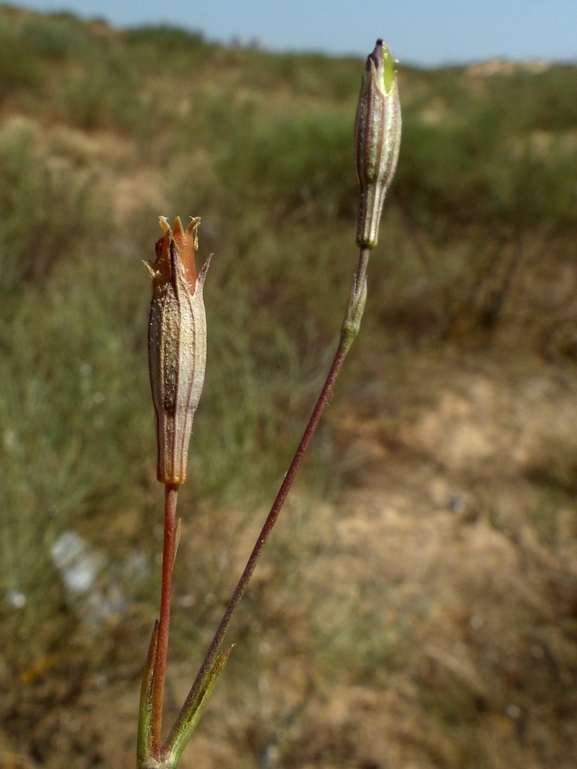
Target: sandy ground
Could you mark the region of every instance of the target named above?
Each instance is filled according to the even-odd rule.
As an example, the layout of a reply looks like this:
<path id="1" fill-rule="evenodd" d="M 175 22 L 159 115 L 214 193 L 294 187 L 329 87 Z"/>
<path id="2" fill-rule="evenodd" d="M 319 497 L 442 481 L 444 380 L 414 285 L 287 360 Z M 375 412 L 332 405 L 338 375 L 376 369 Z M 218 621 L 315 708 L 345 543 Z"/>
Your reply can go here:
<path id="1" fill-rule="evenodd" d="M 334 459 L 345 482 L 331 502 L 311 498 L 302 486 L 295 491 L 233 633 L 237 654 L 182 761 L 183 769 L 238 767 L 401 769 L 457 768 L 500 769 L 574 768 L 577 734 L 577 384 L 576 370 L 526 358 L 517 362 L 487 353 L 472 356 L 448 351 L 382 358 L 360 382 L 350 376 L 327 413 Z M 138 679 L 146 641 L 126 635 L 133 654 L 118 655 L 109 676 L 76 661 L 60 663 L 21 694 L 0 741 L 0 756 L 5 767 L 44 765 L 48 767 L 133 766 Z M 168 716 L 175 713 L 194 675 L 194 664 L 180 660 L 169 667 Z M 198 529 L 185 525 L 180 555 L 188 564 L 219 532 L 203 523 L 205 530 L 199 546 Z M 239 535 L 224 560 L 237 572 L 259 521 L 237 526 Z"/>

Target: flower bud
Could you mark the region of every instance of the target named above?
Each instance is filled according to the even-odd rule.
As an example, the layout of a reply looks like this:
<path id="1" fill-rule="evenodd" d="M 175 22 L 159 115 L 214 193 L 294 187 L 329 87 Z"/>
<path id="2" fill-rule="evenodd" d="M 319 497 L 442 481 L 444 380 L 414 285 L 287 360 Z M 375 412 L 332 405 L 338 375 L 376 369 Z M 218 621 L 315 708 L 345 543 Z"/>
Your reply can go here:
<path id="1" fill-rule="evenodd" d="M 360 187 L 360 194 L 357 229 L 357 246 L 373 248 L 377 244 L 379 224 L 385 195 L 394 175 L 399 154 L 401 131 L 401 113 L 396 76 L 388 47 L 379 39 L 374 50 L 368 57 L 357 109 L 355 127 L 355 148 L 357 177 Z"/>
<path id="2" fill-rule="evenodd" d="M 156 431 L 158 452 L 157 479 L 164 484 L 180 484 L 186 480 L 188 452 L 193 420 L 203 388 L 206 358 L 206 320 L 203 299 L 203 287 L 210 259 L 205 264 L 200 274 L 196 273 L 195 254 L 198 247 L 197 230 L 201 219 L 194 219 L 185 231 L 178 216 L 172 230 L 165 218 L 161 217 L 159 222 L 165 234 L 156 242 L 156 258 L 152 266 L 145 263 L 153 280 L 153 293 L 150 311 L 148 341 L 150 378 L 156 418 Z"/>

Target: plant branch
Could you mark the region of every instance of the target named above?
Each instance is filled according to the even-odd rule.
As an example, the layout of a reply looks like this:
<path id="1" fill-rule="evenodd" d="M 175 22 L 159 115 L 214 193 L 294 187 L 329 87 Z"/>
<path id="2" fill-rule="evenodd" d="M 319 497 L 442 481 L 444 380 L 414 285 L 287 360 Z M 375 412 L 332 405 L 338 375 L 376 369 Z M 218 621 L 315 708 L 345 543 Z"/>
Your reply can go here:
<path id="1" fill-rule="evenodd" d="M 176 514 L 178 490 L 178 484 L 165 484 L 165 493 L 164 539 L 162 569 L 162 583 L 156 659 L 154 671 L 154 682 L 152 700 L 151 739 L 151 751 L 153 756 L 157 757 L 160 751 L 161 739 L 162 715 L 167 658 L 171 603 L 172 579 L 177 540 L 177 523 Z"/>
<path id="2" fill-rule="evenodd" d="M 370 250 L 364 246 L 360 251 L 358 268 L 354 278 L 350 299 L 336 354 L 326 380 L 292 461 L 251 554 L 192 687 L 166 742 L 162 749 L 162 755 L 169 753 L 173 744 L 181 733 L 188 714 L 195 702 L 206 678 L 210 673 L 218 656 L 222 643 L 236 609 L 244 594 L 270 534 L 277 520 L 330 396 L 344 360 L 358 332 L 366 295 L 366 274 Z"/>

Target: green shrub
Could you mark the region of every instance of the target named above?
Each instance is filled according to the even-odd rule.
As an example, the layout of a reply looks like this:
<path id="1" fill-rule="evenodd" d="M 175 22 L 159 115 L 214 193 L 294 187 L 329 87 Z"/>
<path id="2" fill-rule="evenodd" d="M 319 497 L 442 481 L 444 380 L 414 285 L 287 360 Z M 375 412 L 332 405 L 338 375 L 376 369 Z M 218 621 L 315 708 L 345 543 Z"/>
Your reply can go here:
<path id="1" fill-rule="evenodd" d="M 299 210 L 313 211 L 325 219 L 332 219 L 344 216 L 353 218 L 356 189 L 352 148 L 353 121 L 350 112 L 333 111 L 278 114 L 264 118 L 260 115 L 252 121 L 237 122 L 234 133 L 216 155 L 216 166 L 223 185 L 233 189 L 240 201 L 248 199 L 257 202 L 274 201 L 274 206 L 279 215 L 286 216 Z"/>
<path id="2" fill-rule="evenodd" d="M 56 264 L 78 252 L 79 236 L 91 231 L 98 218 L 98 213 L 93 207 L 90 179 L 77 177 L 64 162 L 58 162 L 38 149 L 36 131 L 29 123 L 16 121 L 0 131 L 0 269 L 2 273 L 0 311 L 4 316 L 19 300 L 24 283 L 43 283 Z"/>
<path id="3" fill-rule="evenodd" d="M 15 89 L 24 88 L 36 88 L 44 82 L 45 72 L 41 62 L 31 57 L 29 51 L 23 46 L 21 40 L 9 30 L 0 28 L 0 97 L 4 98 Z"/>

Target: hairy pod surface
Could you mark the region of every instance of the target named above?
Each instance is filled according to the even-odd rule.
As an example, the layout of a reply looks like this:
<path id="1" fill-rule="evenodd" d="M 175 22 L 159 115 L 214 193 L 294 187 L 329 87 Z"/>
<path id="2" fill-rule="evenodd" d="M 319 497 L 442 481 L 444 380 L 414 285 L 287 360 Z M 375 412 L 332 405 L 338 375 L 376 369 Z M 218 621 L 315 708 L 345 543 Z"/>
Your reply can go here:
<path id="1" fill-rule="evenodd" d="M 198 247 L 197 230 L 201 219 L 194 219 L 185 232 L 177 216 L 173 230 L 162 216 L 159 221 L 165 234 L 156 242 L 156 259 L 152 265 L 146 265 L 152 278 L 153 288 L 149 319 L 148 343 L 150 379 L 156 418 L 157 456 L 157 478 L 163 484 L 180 484 L 186 480 L 188 453 L 194 416 L 198 406 L 203 387 L 206 361 L 206 319 L 203 298 L 203 287 L 210 260 L 206 261 L 201 273 L 197 275 L 195 264 L 195 254 Z"/>

